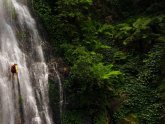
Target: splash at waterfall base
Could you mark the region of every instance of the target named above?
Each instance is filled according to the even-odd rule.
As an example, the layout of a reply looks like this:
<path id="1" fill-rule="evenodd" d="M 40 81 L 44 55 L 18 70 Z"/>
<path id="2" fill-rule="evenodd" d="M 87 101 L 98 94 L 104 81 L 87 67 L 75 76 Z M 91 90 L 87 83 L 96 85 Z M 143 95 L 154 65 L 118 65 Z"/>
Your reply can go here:
<path id="1" fill-rule="evenodd" d="M 29 11 L 25 1 L 21 2 L 16 0 L 0 0 L 0 72 L 1 70 L 0 77 L 0 124 L 53 124 L 48 104 L 49 103 L 48 96 L 48 70 L 47 66 L 45 62 L 42 48 L 41 43 L 43 42 L 40 36 L 36 27 L 36 22 L 32 17 Z M 12 80 L 11 77 L 10 68 L 13 63 L 17 63 L 19 66 L 19 71 L 18 75 L 13 75 Z"/>

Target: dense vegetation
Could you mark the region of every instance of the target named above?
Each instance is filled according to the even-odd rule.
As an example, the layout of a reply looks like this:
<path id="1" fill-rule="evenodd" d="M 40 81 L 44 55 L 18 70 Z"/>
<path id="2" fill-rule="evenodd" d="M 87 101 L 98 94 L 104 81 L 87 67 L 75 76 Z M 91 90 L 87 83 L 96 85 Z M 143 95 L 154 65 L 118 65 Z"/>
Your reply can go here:
<path id="1" fill-rule="evenodd" d="M 165 2 L 162 0 L 33 0 L 32 5 L 35 12 L 41 21 L 48 35 L 48 39 L 53 49 L 53 53 L 54 57 L 61 57 L 67 66 L 63 72 L 64 77 L 63 82 L 65 93 L 65 110 L 63 116 L 63 123 L 66 124 L 128 124 L 165 124 L 165 110 L 164 106 L 165 100 L 165 30 Z M 53 81 L 50 81 L 50 97 L 53 113 L 56 113 L 57 108 L 57 87 L 55 87 Z"/>

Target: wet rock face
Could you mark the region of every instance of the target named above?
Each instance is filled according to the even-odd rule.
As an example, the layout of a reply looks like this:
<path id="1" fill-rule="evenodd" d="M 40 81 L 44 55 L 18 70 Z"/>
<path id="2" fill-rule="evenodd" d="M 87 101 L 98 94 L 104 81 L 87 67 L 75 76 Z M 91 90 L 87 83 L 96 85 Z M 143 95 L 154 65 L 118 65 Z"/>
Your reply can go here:
<path id="1" fill-rule="evenodd" d="M 54 69 L 54 68 L 58 71 L 61 78 L 65 78 L 69 75 L 70 69 L 68 65 L 61 59 L 63 58 L 51 58 L 53 59 L 49 60 L 48 66 L 49 70 L 49 77 L 52 81 L 56 75 Z"/>
<path id="2" fill-rule="evenodd" d="M 34 19 L 31 15 L 27 6 L 26 5 L 27 1 L 21 0 L 15 1 L 17 0 L 0 0 L 0 124 L 53 124 L 52 120 L 50 116 L 48 102 L 49 102 L 48 97 L 48 69 L 45 61 L 41 43 L 43 42 L 40 36 L 36 27 L 36 23 Z M 18 64 L 19 72 L 18 70 L 18 75 L 12 75 L 10 72 L 10 68 L 14 63 Z"/>
<path id="3" fill-rule="evenodd" d="M 61 81 L 64 76 L 61 72 L 61 71 L 59 70 L 64 69 L 64 64 L 61 58 L 53 58 L 49 61 L 48 65 L 49 71 L 49 81 L 50 81 L 49 83 L 50 87 L 49 92 L 50 98 L 56 98 L 54 99 L 50 99 L 50 102 L 51 106 L 54 106 L 52 112 L 53 110 L 54 119 L 56 124 L 62 124 L 63 119 L 64 103 L 65 105 L 64 100 L 64 96 L 63 85 L 62 81 Z"/>

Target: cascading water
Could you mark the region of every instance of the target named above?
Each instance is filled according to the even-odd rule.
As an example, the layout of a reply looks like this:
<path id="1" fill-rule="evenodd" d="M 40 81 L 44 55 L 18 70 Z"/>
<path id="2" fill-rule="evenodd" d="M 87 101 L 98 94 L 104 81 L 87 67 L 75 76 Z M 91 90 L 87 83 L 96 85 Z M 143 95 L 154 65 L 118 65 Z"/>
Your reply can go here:
<path id="1" fill-rule="evenodd" d="M 49 114 L 48 99 L 48 71 L 47 66 L 45 63 L 41 45 L 42 41 L 38 33 L 35 20 L 31 17 L 30 13 L 24 1 L 23 2 L 14 0 L 0 0 L 0 124 L 53 124 L 52 120 Z M 12 64 L 17 63 L 19 68 L 18 77 L 16 75 L 12 76 L 10 69 Z"/>
<path id="2" fill-rule="evenodd" d="M 50 77 L 54 77 L 51 79 L 54 80 L 55 83 L 58 83 L 59 91 L 59 108 L 60 122 L 58 123 L 63 124 L 63 113 L 64 101 L 63 88 L 60 76 L 59 72 L 57 71 L 58 69 L 58 63 L 57 65 L 56 60 L 52 60 L 54 61 L 50 63 L 49 66 L 53 72 L 54 73 L 50 74 Z"/>

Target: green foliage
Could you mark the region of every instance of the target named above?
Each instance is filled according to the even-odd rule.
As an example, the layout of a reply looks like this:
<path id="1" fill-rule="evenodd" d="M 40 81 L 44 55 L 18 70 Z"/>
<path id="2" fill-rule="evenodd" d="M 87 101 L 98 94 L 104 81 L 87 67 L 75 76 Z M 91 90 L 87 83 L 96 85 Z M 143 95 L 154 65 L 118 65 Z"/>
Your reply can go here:
<path id="1" fill-rule="evenodd" d="M 159 42 L 165 42 L 165 37 L 164 36 L 160 36 L 158 39 Z"/>
<path id="2" fill-rule="evenodd" d="M 165 101 L 164 97 L 165 93 L 164 78 L 165 74 L 164 53 L 165 32 L 164 27 L 165 27 L 164 2 L 151 0 L 144 1 L 140 0 L 136 1 L 130 0 L 98 0 L 94 1 L 90 0 L 58 0 L 54 1 L 50 0 L 34 0 L 33 5 L 35 11 L 41 20 L 48 34 L 49 40 L 54 50 L 54 54 L 63 58 L 63 59 L 69 68 L 69 72 L 63 81 L 67 106 L 64 115 L 64 124 L 78 124 L 91 123 L 98 124 L 115 123 L 120 124 L 125 123 L 148 124 L 158 124 L 165 114 L 162 108 Z M 58 90 L 53 82 L 49 82 L 50 102 L 53 109 L 53 113 L 57 113 L 56 104 L 58 100 Z M 107 22 L 106 21 L 106 17 L 112 17 Z"/>
<path id="3" fill-rule="evenodd" d="M 149 106 L 144 110 L 143 111 L 140 116 L 141 120 L 140 122 L 143 123 L 155 124 L 159 123 L 159 122 L 161 118 L 161 113 L 160 112 L 163 107 L 161 106 L 163 105 L 157 104 L 156 103 L 154 104 L 150 106 Z"/>
<path id="4" fill-rule="evenodd" d="M 146 30 L 144 29 L 148 28 L 148 26 L 151 21 L 151 19 L 149 18 L 138 18 L 136 22 L 133 23 L 133 27 L 140 30 Z"/>
<path id="5" fill-rule="evenodd" d="M 61 116 L 59 113 L 59 91 L 58 86 L 59 88 L 58 83 L 54 82 L 56 81 L 49 80 L 49 95 L 50 105 L 52 106 L 53 118 L 53 119 L 58 121 L 59 117 L 60 116 Z"/>
<path id="6" fill-rule="evenodd" d="M 103 27 L 102 25 L 98 31 L 99 33 L 107 35 L 112 38 L 113 38 L 113 33 L 115 30 L 113 25 L 104 24 Z"/>
<path id="7" fill-rule="evenodd" d="M 108 118 L 106 114 L 107 113 L 100 113 L 99 117 L 96 118 L 95 123 L 96 124 L 108 124 Z"/>
<path id="8" fill-rule="evenodd" d="M 110 65 L 104 66 L 103 63 L 98 63 L 100 64 L 94 65 L 93 70 L 94 71 L 96 76 L 100 77 L 102 79 L 109 79 L 111 77 L 120 75 L 122 73 L 119 71 L 112 71 L 113 64 L 112 66 L 112 64 Z"/>
<path id="9" fill-rule="evenodd" d="M 64 124 L 84 124 L 84 122 L 81 114 L 79 113 L 76 112 L 78 111 L 67 111 L 69 112 L 65 113 L 64 120 Z"/>
<path id="10" fill-rule="evenodd" d="M 159 67 L 164 63 L 160 64 L 164 59 L 164 47 L 159 45 L 157 45 L 153 47 L 153 48 L 146 56 L 143 60 L 142 67 L 136 69 L 140 71 L 135 72 L 138 78 L 137 78 L 133 75 L 135 77 L 130 76 L 130 72 L 126 71 L 130 68 L 135 68 L 131 66 L 128 69 L 123 66 L 124 70 L 127 74 L 125 78 L 126 78 L 127 82 L 124 85 L 120 91 L 121 93 L 119 94 L 125 94 L 120 96 L 123 100 L 122 103 L 117 111 L 116 110 L 115 117 L 118 123 L 119 122 L 124 118 L 128 119 L 127 118 L 130 114 L 135 113 L 136 113 L 137 118 L 139 119 L 139 123 L 149 123 L 156 124 L 160 121 L 161 117 L 161 110 L 163 106 L 160 100 L 159 88 L 157 88 L 161 83 L 161 77 L 160 73 L 162 69 Z M 139 63 L 136 59 L 135 64 Z M 127 67 L 129 63 L 126 63 Z M 162 95 L 165 92 L 161 92 Z"/>

